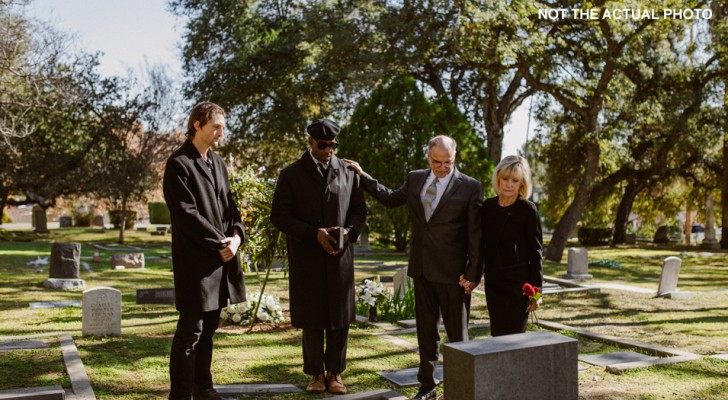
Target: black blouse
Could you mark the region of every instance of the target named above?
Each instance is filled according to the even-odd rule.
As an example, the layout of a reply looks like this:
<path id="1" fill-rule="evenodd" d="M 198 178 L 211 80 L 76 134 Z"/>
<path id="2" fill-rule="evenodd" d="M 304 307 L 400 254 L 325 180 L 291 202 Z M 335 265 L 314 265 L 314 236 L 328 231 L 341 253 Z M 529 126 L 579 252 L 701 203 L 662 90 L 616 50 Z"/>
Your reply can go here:
<path id="1" fill-rule="evenodd" d="M 503 207 L 498 204 L 498 197 L 494 197 L 485 200 L 481 210 L 484 244 L 484 258 L 486 271 L 490 269 L 503 267 L 527 262 L 529 266 L 528 281 L 533 285 L 542 287 L 542 257 L 543 245 L 542 232 L 539 215 L 535 204 L 527 200 L 519 199 L 509 206 Z"/>

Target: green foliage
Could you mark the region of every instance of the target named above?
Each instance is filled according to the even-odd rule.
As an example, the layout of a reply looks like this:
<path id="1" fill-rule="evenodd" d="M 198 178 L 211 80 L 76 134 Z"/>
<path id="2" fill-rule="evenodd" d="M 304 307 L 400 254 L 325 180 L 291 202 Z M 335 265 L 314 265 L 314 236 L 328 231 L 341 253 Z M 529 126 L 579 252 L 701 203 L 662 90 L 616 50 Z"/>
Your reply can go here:
<path id="1" fill-rule="evenodd" d="M 122 210 L 108 210 L 110 221 L 113 225 L 113 229 L 120 229 L 121 225 L 121 220 Z M 136 221 L 137 212 L 132 210 L 126 210 L 125 215 L 125 225 L 126 229 L 133 229 Z"/>
<path id="2" fill-rule="evenodd" d="M 170 212 L 165 202 L 149 202 L 148 205 L 149 219 L 151 224 L 171 224 L 171 219 Z"/>
<path id="3" fill-rule="evenodd" d="M 443 134 L 451 136 L 458 142 L 456 165 L 460 171 L 488 183 L 492 164 L 488 161 L 482 140 L 477 137 L 467 120 L 448 99 L 442 98 L 430 102 L 420 90 L 412 77 L 400 76 L 387 84 L 378 86 L 369 97 L 358 104 L 348 125 L 344 126 L 339 136 L 342 143 L 341 155 L 359 162 L 364 170 L 389 188 L 396 189 L 404 182 L 409 171 L 428 167 L 426 159 L 426 144 L 434 135 Z M 378 233 L 385 238 L 390 238 L 398 250 L 404 249 L 409 239 L 410 224 L 408 210 L 404 207 L 389 209 L 372 200 L 368 200 L 368 206 L 371 210 L 368 222 L 372 231 Z"/>
<path id="4" fill-rule="evenodd" d="M 286 259 L 287 249 L 284 234 L 276 229 L 269 221 L 272 201 L 276 180 L 259 176 L 252 167 L 248 166 L 232 173 L 230 185 L 234 195 L 235 202 L 245 226 L 245 241 L 243 249 L 244 255 L 244 267 L 246 271 L 251 270 L 257 271 L 260 266 L 269 270 L 274 258 Z"/>
<path id="5" fill-rule="evenodd" d="M 95 216 L 95 206 L 86 202 L 77 201 L 72 204 L 71 211 L 71 215 L 73 219 L 74 226 L 85 227 L 91 226 L 91 224 Z"/>
<path id="6" fill-rule="evenodd" d="M 12 221 L 8 215 L 6 214 L 4 210 L 2 212 L 2 223 L 12 223 Z"/>
<path id="7" fill-rule="evenodd" d="M 579 227 L 577 235 L 580 243 L 585 246 L 592 246 L 605 245 L 609 244 L 611 237 L 612 233 L 612 229 L 608 227 Z"/>

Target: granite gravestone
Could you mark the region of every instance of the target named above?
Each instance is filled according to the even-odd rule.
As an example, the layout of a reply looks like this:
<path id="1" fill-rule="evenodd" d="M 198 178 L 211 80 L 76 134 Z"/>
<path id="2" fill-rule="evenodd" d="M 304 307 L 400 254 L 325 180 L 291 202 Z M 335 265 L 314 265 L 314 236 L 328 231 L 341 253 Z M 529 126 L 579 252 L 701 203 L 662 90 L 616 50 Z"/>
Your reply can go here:
<path id="1" fill-rule="evenodd" d="M 578 400 L 578 340 L 554 333 L 540 331 L 502 336 L 466 342 L 447 343 L 443 345 L 444 363 L 445 398 L 461 400 L 510 399 Z"/>
<path id="2" fill-rule="evenodd" d="M 82 312 L 82 332 L 84 336 L 88 335 L 95 336 L 121 336 L 121 291 L 117 289 L 108 287 L 98 287 L 83 291 Z"/>
<path id="3" fill-rule="evenodd" d="M 141 269 L 145 268 L 145 258 L 143 253 L 131 253 L 127 254 L 116 254 L 112 255 L 111 260 L 111 269 L 123 269 L 128 268 L 137 269 Z"/>
<path id="4" fill-rule="evenodd" d="M 32 209 L 32 224 L 36 233 L 48 233 L 49 231 L 47 227 L 47 217 L 45 209 L 38 205 L 34 205 Z"/>
<path id="5" fill-rule="evenodd" d="M 679 292 L 677 286 L 678 279 L 681 266 L 681 259 L 677 257 L 672 256 L 664 259 L 660 281 L 658 288 L 657 295 L 658 297 L 679 298 L 684 298 L 691 297 L 693 293 L 687 292 Z"/>
<path id="6" fill-rule="evenodd" d="M 568 248 L 567 269 L 567 274 L 562 275 L 562 279 L 587 280 L 592 279 L 592 275 L 588 273 L 588 251 L 584 248 Z"/>
<path id="7" fill-rule="evenodd" d="M 65 289 L 85 288 L 85 280 L 79 279 L 81 243 L 67 243 L 57 242 L 52 244 L 51 251 L 49 279 L 44 282 L 44 286 L 48 288 Z"/>

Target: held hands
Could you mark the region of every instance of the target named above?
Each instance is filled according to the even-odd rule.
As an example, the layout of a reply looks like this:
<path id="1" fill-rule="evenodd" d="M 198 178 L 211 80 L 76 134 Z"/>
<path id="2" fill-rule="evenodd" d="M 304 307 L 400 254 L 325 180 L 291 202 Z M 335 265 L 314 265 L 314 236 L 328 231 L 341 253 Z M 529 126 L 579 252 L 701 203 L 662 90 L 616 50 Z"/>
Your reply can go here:
<path id="1" fill-rule="evenodd" d="M 221 240 L 221 243 L 225 244 L 225 247 L 219 250 L 223 263 L 231 260 L 235 256 L 238 249 L 241 243 L 241 239 L 237 232 L 231 237 L 227 237 Z"/>
<path id="2" fill-rule="evenodd" d="M 465 294 L 469 294 L 477 287 L 477 283 L 468 281 L 469 280 L 464 279 L 464 275 L 461 275 L 459 279 L 459 285 L 463 287 L 465 292 Z"/>
<path id="3" fill-rule="evenodd" d="M 362 175 L 363 171 L 364 172 L 362 167 L 360 166 L 358 162 L 351 160 L 347 159 L 341 159 L 354 169 L 357 174 L 358 175 Z"/>
<path id="4" fill-rule="evenodd" d="M 337 239 L 330 235 L 329 232 L 334 231 L 340 227 L 330 227 L 326 228 L 319 228 L 317 234 L 317 241 L 321 246 L 327 254 L 336 255 L 340 253 L 344 249 L 340 249 L 333 247 L 338 244 Z M 344 231 L 344 243 L 347 243 L 349 238 L 349 229 L 343 227 Z"/>

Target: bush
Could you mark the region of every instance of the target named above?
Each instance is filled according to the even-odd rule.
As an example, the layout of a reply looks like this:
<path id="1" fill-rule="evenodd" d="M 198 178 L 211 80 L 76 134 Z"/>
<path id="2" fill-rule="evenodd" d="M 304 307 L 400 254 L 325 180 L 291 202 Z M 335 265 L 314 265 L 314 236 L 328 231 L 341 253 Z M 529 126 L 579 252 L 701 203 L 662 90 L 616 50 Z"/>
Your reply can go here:
<path id="1" fill-rule="evenodd" d="M 2 215 L 2 223 L 11 223 L 12 221 L 3 210 Z"/>
<path id="2" fill-rule="evenodd" d="M 580 227 L 577 234 L 578 238 L 580 244 L 584 246 L 591 246 L 606 245 L 610 243 L 612 233 L 612 229 L 608 227 Z"/>
<path id="3" fill-rule="evenodd" d="M 78 202 L 74 202 L 71 208 L 71 215 L 75 226 L 86 227 L 90 226 L 94 218 L 95 212 L 95 207 L 90 204 Z"/>
<path id="4" fill-rule="evenodd" d="M 149 202 L 148 205 L 149 216 L 149 220 L 150 224 L 171 224 L 170 210 L 167 207 L 165 202 Z"/>
<path id="5" fill-rule="evenodd" d="M 109 210 L 109 217 L 114 229 L 120 229 L 121 225 L 121 210 Z M 126 210 L 125 227 L 127 229 L 133 229 L 135 224 L 137 212 L 130 210 Z"/>

